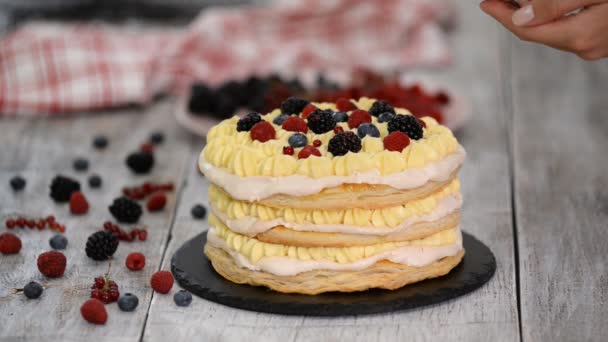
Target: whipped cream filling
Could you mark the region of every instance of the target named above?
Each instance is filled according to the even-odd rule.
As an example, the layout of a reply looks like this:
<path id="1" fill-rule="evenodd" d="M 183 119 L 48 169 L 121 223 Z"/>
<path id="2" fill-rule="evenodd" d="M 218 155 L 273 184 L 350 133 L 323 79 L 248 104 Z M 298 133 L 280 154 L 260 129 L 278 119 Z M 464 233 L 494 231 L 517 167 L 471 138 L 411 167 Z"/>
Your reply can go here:
<path id="1" fill-rule="evenodd" d="M 235 261 L 240 266 L 255 271 L 261 271 L 273 274 L 279 276 L 290 276 L 309 271 L 322 269 L 339 271 L 354 270 L 361 270 L 369 267 L 381 260 L 389 260 L 389 261 L 415 267 L 421 267 L 426 266 L 443 258 L 455 255 L 462 250 L 462 238 L 460 227 L 458 227 L 458 238 L 455 243 L 447 245 L 429 247 L 409 246 L 405 246 L 381 253 L 349 263 L 342 264 L 328 261 L 302 260 L 285 257 L 263 257 L 255 264 L 251 262 L 244 256 L 234 251 L 228 247 L 225 241 L 217 236 L 214 229 L 210 228 L 207 235 L 207 239 L 208 243 L 227 252 Z"/>
<path id="2" fill-rule="evenodd" d="M 330 224 L 296 223 L 287 221 L 283 218 L 279 218 L 268 221 L 262 220 L 256 217 L 247 216 L 237 219 L 231 219 L 224 213 L 219 210 L 215 204 L 211 203 L 211 210 L 213 214 L 229 228 L 234 232 L 252 237 L 280 225 L 298 231 L 322 232 L 327 233 L 340 233 L 370 235 L 388 235 L 401 232 L 407 229 L 413 225 L 420 222 L 431 222 L 440 219 L 458 209 L 462 207 L 462 196 L 459 192 L 444 197 L 431 212 L 425 215 L 411 217 L 407 219 L 398 226 L 391 227 L 362 226 L 343 224 Z"/>
<path id="3" fill-rule="evenodd" d="M 436 162 L 430 163 L 422 168 L 409 169 L 398 173 L 383 175 L 377 170 L 372 170 L 365 172 L 357 172 L 348 176 L 334 176 L 315 178 L 302 175 L 294 175 L 282 177 L 266 177 L 262 176 L 242 177 L 234 175 L 222 168 L 215 167 L 204 159 L 204 154 L 200 155 L 199 166 L 202 173 L 213 183 L 221 187 L 234 199 L 249 201 L 257 201 L 278 194 L 284 194 L 294 196 L 304 196 L 318 193 L 326 188 L 330 188 L 345 184 L 366 184 L 385 185 L 402 190 L 420 187 L 430 181 L 445 181 L 464 161 L 466 153 L 463 147 L 459 145 L 458 149 L 453 153 Z"/>

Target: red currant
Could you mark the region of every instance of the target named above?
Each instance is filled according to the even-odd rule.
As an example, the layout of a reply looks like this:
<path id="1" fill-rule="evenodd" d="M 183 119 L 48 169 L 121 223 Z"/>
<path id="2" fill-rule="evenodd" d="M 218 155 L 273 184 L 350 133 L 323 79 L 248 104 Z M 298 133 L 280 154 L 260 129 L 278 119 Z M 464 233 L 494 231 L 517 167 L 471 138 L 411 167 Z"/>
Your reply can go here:
<path id="1" fill-rule="evenodd" d="M 34 228 L 36 224 L 34 220 L 30 219 L 26 221 L 26 223 L 27 227 L 32 228 Z"/>
<path id="2" fill-rule="evenodd" d="M 96 288 L 101 289 L 104 287 L 105 283 L 105 279 L 102 277 L 96 277 L 94 281 L 95 281 L 95 284 Z"/>
<path id="3" fill-rule="evenodd" d="M 145 230 L 141 230 L 138 235 L 140 241 L 145 241 L 147 238 L 147 231 Z"/>
<path id="4" fill-rule="evenodd" d="M 17 228 L 18 227 L 23 228 L 25 225 L 25 219 L 23 217 L 19 217 L 16 221 Z"/>
<path id="5" fill-rule="evenodd" d="M 321 146 L 322 142 L 318 139 L 314 139 L 316 140 L 313 140 L 313 146 L 317 147 Z"/>
<path id="6" fill-rule="evenodd" d="M 8 229 L 12 229 L 14 228 L 16 223 L 15 222 L 13 219 L 9 219 L 7 220 L 6 221 L 6 226 Z"/>
<path id="7" fill-rule="evenodd" d="M 36 223 L 36 227 L 40 230 L 43 230 L 46 226 L 46 221 L 41 219 L 42 220 L 39 220 L 37 224 Z"/>
<path id="8" fill-rule="evenodd" d="M 283 146 L 283 154 L 288 155 L 292 155 L 294 154 L 294 150 L 293 147 L 289 146 L 285 146 L 284 148 Z"/>

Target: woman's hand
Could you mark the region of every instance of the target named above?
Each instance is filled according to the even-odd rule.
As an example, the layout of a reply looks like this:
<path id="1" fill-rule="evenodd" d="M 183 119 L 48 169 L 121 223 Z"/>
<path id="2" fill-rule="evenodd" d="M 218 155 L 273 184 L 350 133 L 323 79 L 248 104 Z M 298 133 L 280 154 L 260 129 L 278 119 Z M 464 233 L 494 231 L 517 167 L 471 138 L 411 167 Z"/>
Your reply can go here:
<path id="1" fill-rule="evenodd" d="M 535 0 L 523 3 L 521 8 L 506 0 L 485 0 L 480 5 L 482 10 L 493 17 L 509 30 L 522 40 L 539 43 L 563 50 L 572 52 L 586 60 L 596 60 L 608 56 L 608 0 Z"/>

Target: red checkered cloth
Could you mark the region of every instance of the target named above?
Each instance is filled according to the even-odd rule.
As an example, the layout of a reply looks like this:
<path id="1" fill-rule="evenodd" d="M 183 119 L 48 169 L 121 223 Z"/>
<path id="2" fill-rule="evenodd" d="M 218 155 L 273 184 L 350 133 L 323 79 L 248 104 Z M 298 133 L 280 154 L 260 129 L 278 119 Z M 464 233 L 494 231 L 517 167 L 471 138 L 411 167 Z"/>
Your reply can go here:
<path id="1" fill-rule="evenodd" d="M 83 111 L 134 104 L 146 104 L 159 93 L 180 93 L 195 79 L 215 84 L 228 79 L 241 79 L 253 74 L 264 75 L 274 72 L 296 75 L 315 70 L 347 71 L 360 67 L 383 70 L 423 65 L 438 66 L 449 62 L 448 49 L 441 26 L 452 19 L 452 7 L 442 1 L 414 0 L 306 0 L 298 0 L 286 5 L 230 9 L 220 8 L 206 10 L 184 31 L 166 31 L 136 30 L 88 24 L 61 24 L 39 23 L 26 25 L 0 41 L 0 113 L 11 115 L 46 114 Z"/>

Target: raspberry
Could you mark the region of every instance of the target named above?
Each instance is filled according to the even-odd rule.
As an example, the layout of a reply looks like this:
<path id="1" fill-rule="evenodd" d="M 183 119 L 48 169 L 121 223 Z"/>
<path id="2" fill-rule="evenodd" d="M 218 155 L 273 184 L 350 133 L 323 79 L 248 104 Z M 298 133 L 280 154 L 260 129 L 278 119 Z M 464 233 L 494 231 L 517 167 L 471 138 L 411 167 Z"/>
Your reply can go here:
<path id="1" fill-rule="evenodd" d="M 286 155 L 293 155 L 294 153 L 294 148 L 291 146 L 287 146 L 283 147 L 283 154 Z"/>
<path id="2" fill-rule="evenodd" d="M 162 210 L 165 206 L 167 201 L 166 195 L 162 192 L 159 191 L 150 196 L 150 197 L 147 202 L 146 206 L 148 210 L 152 212 L 154 211 L 158 211 Z"/>
<path id="3" fill-rule="evenodd" d="M 87 213 L 89 206 L 88 202 L 82 192 L 78 191 L 71 194 L 69 203 L 70 205 L 70 209 L 71 213 L 75 215 L 79 215 Z"/>
<path id="4" fill-rule="evenodd" d="M 152 275 L 150 282 L 151 286 L 155 291 L 160 293 L 165 294 L 169 293 L 173 285 L 174 280 L 172 274 L 168 271 L 158 271 Z"/>
<path id="5" fill-rule="evenodd" d="M 17 254 L 21 250 L 22 246 L 21 240 L 15 235 L 11 233 L 4 233 L 0 235 L 0 253 L 5 254 Z"/>
<path id="6" fill-rule="evenodd" d="M 252 112 L 246 115 L 237 122 L 237 131 L 240 132 L 245 131 L 249 131 L 251 130 L 253 126 L 262 121 L 260 114 L 255 112 Z"/>
<path id="7" fill-rule="evenodd" d="M 299 117 L 295 116 L 291 116 L 284 121 L 282 125 L 283 129 L 288 131 L 297 132 L 307 133 L 308 131 L 308 127 L 306 121 L 305 121 Z"/>
<path id="8" fill-rule="evenodd" d="M 371 123 L 372 121 L 371 115 L 366 111 L 364 110 L 354 110 L 351 114 L 348 120 L 348 124 L 349 128 L 357 128 L 363 123 Z"/>
<path id="9" fill-rule="evenodd" d="M 377 117 L 378 116 L 383 113 L 388 112 L 394 114 L 396 114 L 394 108 L 388 103 L 384 101 L 379 100 L 374 102 L 372 106 L 370 107 L 369 112 L 372 115 Z"/>
<path id="10" fill-rule="evenodd" d="M 128 155 L 125 161 L 126 165 L 136 174 L 144 174 L 149 172 L 154 165 L 155 161 L 153 153 L 147 152 L 138 151 L 132 153 Z"/>
<path id="11" fill-rule="evenodd" d="M 321 154 L 317 148 L 313 146 L 305 146 L 298 154 L 298 159 L 305 159 L 309 157 L 311 155 L 317 156 L 321 156 Z"/>
<path id="12" fill-rule="evenodd" d="M 80 311 L 83 318 L 90 323 L 97 324 L 105 324 L 108 316 L 104 304 L 100 300 L 96 299 L 89 299 L 81 306 Z"/>
<path id="13" fill-rule="evenodd" d="M 336 122 L 333 117 L 333 112 L 330 110 L 323 110 L 317 109 L 308 115 L 308 126 L 314 133 L 319 134 L 325 133 L 332 130 L 336 126 Z"/>
<path id="14" fill-rule="evenodd" d="M 346 154 L 350 151 L 355 153 L 361 151 L 361 141 L 359 137 L 354 133 L 350 131 L 342 132 L 337 134 L 331 138 L 328 144 L 328 151 L 334 156 L 341 156 Z"/>
<path id="15" fill-rule="evenodd" d="M 423 138 L 423 130 L 422 126 L 418 121 L 413 115 L 397 115 L 389 122 L 387 127 L 390 134 L 391 133 L 397 131 L 403 132 L 407 134 L 409 138 L 416 140 Z"/>
<path id="16" fill-rule="evenodd" d="M 276 132 L 273 126 L 269 123 L 265 121 L 260 121 L 262 122 L 256 123 L 251 129 L 250 134 L 252 140 L 257 140 L 261 142 L 265 142 L 275 138 Z"/>
<path id="17" fill-rule="evenodd" d="M 310 103 L 307 100 L 295 97 L 290 97 L 286 99 L 286 100 L 282 102 L 280 107 L 281 111 L 281 113 L 286 114 L 298 114 Z"/>
<path id="18" fill-rule="evenodd" d="M 312 104 L 308 104 L 302 111 L 302 115 L 300 116 L 304 119 L 308 119 L 306 118 L 314 111 L 318 109 L 317 107 Z"/>
<path id="19" fill-rule="evenodd" d="M 66 258 L 63 253 L 55 251 L 51 251 L 40 254 L 37 259 L 37 265 L 40 272 L 47 277 L 52 278 L 59 277 L 63 275 L 65 271 L 66 267 Z"/>
<path id="20" fill-rule="evenodd" d="M 337 109 L 343 112 L 351 111 L 352 110 L 356 110 L 357 108 L 354 103 L 353 103 L 349 100 L 345 98 L 340 98 L 336 101 L 336 105 Z"/>
<path id="21" fill-rule="evenodd" d="M 69 201 L 70 197 L 73 192 L 80 191 L 80 184 L 76 181 L 67 177 L 61 175 L 57 175 L 52 181 L 50 188 L 51 192 L 50 193 L 51 198 L 56 202 L 65 202 Z"/>
<path id="22" fill-rule="evenodd" d="M 137 203 L 125 197 L 121 197 L 114 200 L 112 205 L 108 208 L 111 213 L 118 221 L 128 223 L 136 223 L 139 219 L 142 213 L 141 206 Z"/>
<path id="23" fill-rule="evenodd" d="M 117 237 L 110 232 L 104 231 L 99 231 L 89 236 L 87 240 L 85 249 L 86 255 L 94 260 L 99 261 L 107 260 L 109 258 L 114 254 L 118 246 L 119 242 Z"/>
<path id="24" fill-rule="evenodd" d="M 409 145 L 410 141 L 409 137 L 404 133 L 399 131 L 395 131 L 386 136 L 383 141 L 385 149 L 391 151 L 395 151 L 400 152 Z"/>
<path id="25" fill-rule="evenodd" d="M 132 271 L 137 271 L 143 269 L 145 265 L 145 256 L 141 253 L 130 253 L 127 258 L 125 263 L 127 268 Z"/>

